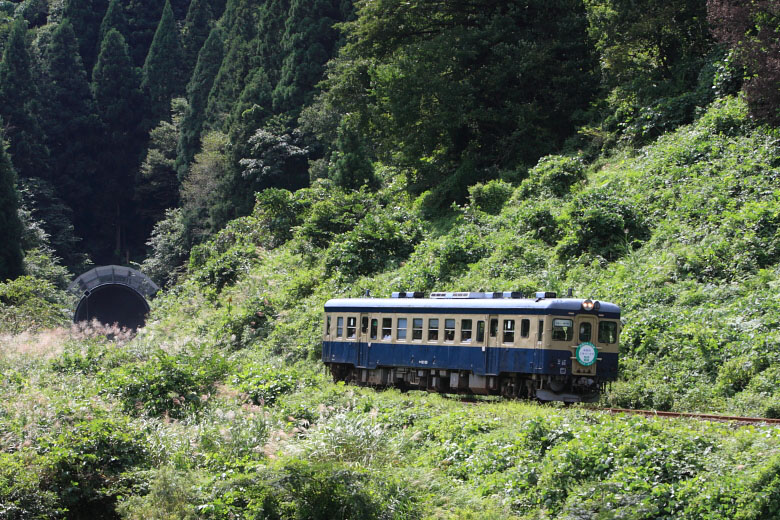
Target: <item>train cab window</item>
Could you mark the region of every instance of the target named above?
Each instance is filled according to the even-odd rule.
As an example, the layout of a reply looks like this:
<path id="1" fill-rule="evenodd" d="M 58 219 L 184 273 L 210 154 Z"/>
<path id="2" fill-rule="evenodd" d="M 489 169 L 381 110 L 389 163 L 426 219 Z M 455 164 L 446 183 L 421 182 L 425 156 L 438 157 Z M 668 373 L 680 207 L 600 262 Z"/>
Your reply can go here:
<path id="1" fill-rule="evenodd" d="M 504 320 L 503 325 L 503 334 L 502 343 L 514 343 L 515 329 L 515 320 Z"/>
<path id="2" fill-rule="evenodd" d="M 495 338 L 497 336 L 498 324 L 498 319 L 494 318 L 490 320 L 490 328 L 489 332 L 491 338 Z"/>
<path id="3" fill-rule="evenodd" d="M 579 333 L 579 342 L 587 342 L 591 341 L 592 331 L 592 324 L 589 322 L 584 322 L 580 324 Z"/>
<path id="4" fill-rule="evenodd" d="M 372 319 L 371 321 L 370 338 L 373 339 L 377 339 L 378 325 L 378 320 L 376 319 Z"/>
<path id="5" fill-rule="evenodd" d="M 553 324 L 552 339 L 555 341 L 571 341 L 573 338 L 573 320 L 567 319 L 554 319 Z"/>
<path id="6" fill-rule="evenodd" d="M 363 334 L 366 334 L 368 331 L 369 318 L 367 317 L 362 317 L 361 324 L 361 330 Z"/>
<path id="7" fill-rule="evenodd" d="M 354 339 L 356 336 L 356 332 L 357 318 L 355 317 L 347 317 L 347 339 Z M 366 317 L 366 328 L 368 319 Z"/>
<path id="8" fill-rule="evenodd" d="M 455 319 L 445 319 L 444 341 L 454 341 L 455 335 Z"/>
<path id="9" fill-rule="evenodd" d="M 336 336 L 339 338 L 343 337 L 343 333 L 344 319 L 343 317 L 337 317 L 336 328 Z"/>
<path id="10" fill-rule="evenodd" d="M 602 343 L 607 343 L 609 344 L 616 343 L 617 339 L 617 322 L 601 321 L 599 324 L 598 337 L 598 341 Z"/>
<path id="11" fill-rule="evenodd" d="M 331 318 L 332 317 L 328 316 L 326 318 L 326 326 L 325 333 L 328 337 L 330 335 L 331 331 Z"/>
<path id="12" fill-rule="evenodd" d="M 439 337 L 439 319 L 428 319 L 428 341 L 438 341 Z"/>
<path id="13" fill-rule="evenodd" d="M 413 318 L 413 333 L 412 340 L 422 340 L 423 334 L 423 318 Z"/>
<path id="14" fill-rule="evenodd" d="M 383 318 L 382 323 L 382 340 L 390 340 L 392 336 L 392 318 Z"/>
<path id="15" fill-rule="evenodd" d="M 472 319 L 462 319 L 461 322 L 461 343 L 472 343 Z"/>
<path id="16" fill-rule="evenodd" d="M 522 319 L 521 322 L 521 327 L 520 336 L 524 338 L 525 338 L 529 337 L 530 333 L 530 319 Z"/>
<path id="17" fill-rule="evenodd" d="M 543 339 L 544 320 L 538 320 L 537 340 L 541 342 Z"/>
<path id="18" fill-rule="evenodd" d="M 484 342 L 485 336 L 485 322 L 481 320 L 477 322 L 477 335 L 476 339 L 477 343 L 481 343 Z"/>
<path id="19" fill-rule="evenodd" d="M 407 334 L 407 325 L 408 321 L 407 318 L 398 318 L 397 323 L 397 340 L 406 340 Z"/>

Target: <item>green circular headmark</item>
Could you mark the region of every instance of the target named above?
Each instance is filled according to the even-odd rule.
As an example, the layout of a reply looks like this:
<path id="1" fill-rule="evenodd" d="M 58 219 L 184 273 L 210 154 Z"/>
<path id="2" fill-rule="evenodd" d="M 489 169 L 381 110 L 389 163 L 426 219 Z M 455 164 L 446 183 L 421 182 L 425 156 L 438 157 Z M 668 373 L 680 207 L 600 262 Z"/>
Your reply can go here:
<path id="1" fill-rule="evenodd" d="M 576 354 L 576 358 L 579 363 L 584 366 L 591 366 L 596 362 L 598 354 L 598 350 L 594 344 L 590 342 L 584 342 L 577 346 Z"/>

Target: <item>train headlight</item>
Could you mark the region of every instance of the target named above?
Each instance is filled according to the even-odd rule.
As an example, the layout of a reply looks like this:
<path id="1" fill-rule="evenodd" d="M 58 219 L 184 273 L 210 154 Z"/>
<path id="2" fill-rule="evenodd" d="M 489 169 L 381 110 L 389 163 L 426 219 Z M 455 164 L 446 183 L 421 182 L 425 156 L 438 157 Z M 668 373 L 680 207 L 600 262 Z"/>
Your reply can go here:
<path id="1" fill-rule="evenodd" d="M 591 299 L 586 299 L 586 300 L 582 302 L 582 309 L 586 311 L 592 311 L 594 308 L 594 303 Z"/>

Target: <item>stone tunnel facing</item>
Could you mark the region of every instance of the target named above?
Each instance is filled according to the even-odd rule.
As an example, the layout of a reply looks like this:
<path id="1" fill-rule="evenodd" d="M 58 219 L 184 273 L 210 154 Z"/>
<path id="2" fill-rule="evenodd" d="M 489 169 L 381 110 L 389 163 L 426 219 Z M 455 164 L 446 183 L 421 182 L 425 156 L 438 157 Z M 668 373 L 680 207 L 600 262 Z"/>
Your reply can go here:
<path id="1" fill-rule="evenodd" d="M 146 315 L 149 311 L 149 306 L 144 297 L 132 288 L 119 284 L 111 284 L 98 287 L 92 291 L 85 293 L 78 305 L 74 314 L 74 322 L 87 321 L 95 319 L 104 324 L 109 325 L 116 324 L 121 327 L 135 330 L 144 326 Z"/>
<path id="2" fill-rule="evenodd" d="M 139 271 L 126 266 L 111 265 L 97 267 L 83 274 L 71 283 L 68 290 L 80 299 L 72 317 L 74 322 L 90 321 L 94 319 L 106 325 L 116 324 L 121 327 L 134 330 L 144 326 L 147 313 L 151 310 L 147 300 L 154 296 L 159 289 L 153 281 Z"/>

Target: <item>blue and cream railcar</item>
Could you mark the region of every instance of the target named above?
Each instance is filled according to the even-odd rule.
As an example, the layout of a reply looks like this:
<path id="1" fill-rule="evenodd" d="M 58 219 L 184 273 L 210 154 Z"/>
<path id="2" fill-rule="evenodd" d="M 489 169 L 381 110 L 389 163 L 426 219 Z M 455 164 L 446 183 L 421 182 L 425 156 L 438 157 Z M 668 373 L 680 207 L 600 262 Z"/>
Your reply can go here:
<path id="1" fill-rule="evenodd" d="M 417 293 L 394 293 L 392 298 L 332 299 L 325 304 L 325 325 L 323 344 L 323 362 L 330 367 L 334 379 L 376 386 L 395 386 L 456 393 L 494 394 L 571 402 L 595 400 L 604 384 L 618 377 L 618 339 L 621 327 L 619 306 L 610 303 L 570 298 L 557 298 L 554 293 L 537 293 L 534 298 L 522 298 L 516 293 L 432 293 L 428 299 Z"/>

